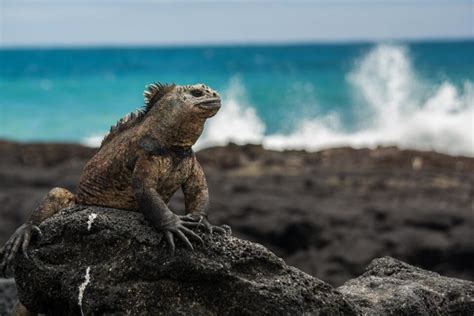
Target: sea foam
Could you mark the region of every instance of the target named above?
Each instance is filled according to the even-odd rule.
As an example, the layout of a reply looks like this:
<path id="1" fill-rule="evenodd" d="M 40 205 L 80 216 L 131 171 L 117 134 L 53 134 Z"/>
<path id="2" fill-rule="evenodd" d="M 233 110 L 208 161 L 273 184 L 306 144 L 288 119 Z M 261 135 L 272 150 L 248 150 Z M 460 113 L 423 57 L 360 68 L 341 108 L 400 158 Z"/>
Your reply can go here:
<path id="1" fill-rule="evenodd" d="M 453 154 L 474 155 L 473 124 L 473 108 L 474 84 L 469 81 L 465 81 L 463 88 L 459 90 L 450 82 L 444 82 L 438 86 L 429 86 L 417 77 L 411 64 L 408 52 L 403 46 L 393 45 L 378 45 L 356 62 L 354 68 L 346 77 L 354 92 L 354 99 L 358 96 L 361 100 L 354 100 L 354 120 L 358 120 L 359 129 L 347 132 L 338 113 L 332 113 L 318 117 L 308 117 L 301 120 L 293 132 L 285 134 L 264 134 L 264 122 L 257 117 L 250 104 L 240 104 L 237 97 L 244 94 L 242 84 L 235 81 L 231 82 L 227 95 L 231 96 L 224 102 L 223 111 L 216 116 L 216 124 L 210 123 L 207 127 L 202 145 L 209 144 L 222 144 L 229 141 L 262 143 L 265 148 L 278 150 L 291 149 L 305 149 L 311 151 L 337 146 L 370 147 L 381 145 L 397 145 L 403 148 L 411 148 L 423 150 L 433 150 Z"/>

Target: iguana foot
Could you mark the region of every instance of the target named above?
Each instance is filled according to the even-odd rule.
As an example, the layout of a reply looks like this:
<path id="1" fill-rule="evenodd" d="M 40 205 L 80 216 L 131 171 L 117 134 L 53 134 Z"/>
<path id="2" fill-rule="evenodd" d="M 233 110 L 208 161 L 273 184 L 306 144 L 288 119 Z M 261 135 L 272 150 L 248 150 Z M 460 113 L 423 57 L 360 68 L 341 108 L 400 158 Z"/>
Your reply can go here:
<path id="1" fill-rule="evenodd" d="M 0 251 L 0 272 L 6 279 L 7 275 L 7 271 L 12 262 L 20 247 L 25 258 L 29 259 L 27 250 L 31 240 L 34 234 L 38 234 L 41 239 L 42 233 L 38 226 L 31 223 L 26 223 L 19 227 L 6 243 Z"/>
<path id="2" fill-rule="evenodd" d="M 162 224 L 160 228 L 164 235 L 166 241 L 170 247 L 173 256 L 175 252 L 175 247 L 174 236 L 177 236 L 180 240 L 184 242 L 187 247 L 188 248 L 193 251 L 194 248 L 189 239 L 190 238 L 203 244 L 204 243 L 200 236 L 199 236 L 190 229 L 186 227 L 186 223 L 177 216 L 173 214 L 174 216 L 168 219 L 165 224 Z"/>
<path id="3" fill-rule="evenodd" d="M 227 225 L 217 226 L 213 225 L 208 221 L 207 216 L 201 215 L 196 215 L 188 214 L 183 216 L 179 216 L 182 221 L 183 221 L 185 226 L 191 228 L 204 227 L 211 235 L 214 231 L 220 234 L 224 234 L 231 235 L 232 233 L 231 227 Z"/>

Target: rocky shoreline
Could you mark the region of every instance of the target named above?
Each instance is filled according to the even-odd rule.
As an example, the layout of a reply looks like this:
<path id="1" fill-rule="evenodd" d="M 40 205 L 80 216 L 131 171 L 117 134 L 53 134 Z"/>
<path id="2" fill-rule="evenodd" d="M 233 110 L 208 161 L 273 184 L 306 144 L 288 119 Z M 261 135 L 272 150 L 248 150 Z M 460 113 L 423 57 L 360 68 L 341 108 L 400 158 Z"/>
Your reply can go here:
<path id="1" fill-rule="evenodd" d="M 371 149 L 336 148 L 312 153 L 301 151 L 268 151 L 257 145 L 238 146 L 229 145 L 225 147 L 210 148 L 200 151 L 197 155 L 205 170 L 210 185 L 211 207 L 210 220 L 217 224 L 229 224 L 233 229 L 235 236 L 262 244 L 292 265 L 334 286 L 338 286 L 350 279 L 359 276 L 374 258 L 389 256 L 447 276 L 470 280 L 474 280 L 474 216 L 472 211 L 474 191 L 474 158 L 456 157 L 437 153 L 398 149 L 394 147 Z M 96 150 L 73 144 L 22 144 L 0 141 L 0 201 L 2 205 L 0 212 L 0 242 L 4 242 L 17 226 L 21 224 L 44 194 L 55 185 L 74 190 L 84 163 Z M 184 203 L 181 195 L 177 194 L 171 203 L 172 210 L 182 211 Z"/>

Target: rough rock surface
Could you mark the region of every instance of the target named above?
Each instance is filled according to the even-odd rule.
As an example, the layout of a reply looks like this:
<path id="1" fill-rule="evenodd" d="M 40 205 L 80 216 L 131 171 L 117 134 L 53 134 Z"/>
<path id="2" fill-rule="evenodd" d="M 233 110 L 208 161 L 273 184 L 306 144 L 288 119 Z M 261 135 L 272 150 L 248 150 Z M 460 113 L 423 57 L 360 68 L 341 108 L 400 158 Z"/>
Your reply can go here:
<path id="1" fill-rule="evenodd" d="M 161 314 L 188 315 L 433 315 L 474 315 L 474 282 L 444 277 L 436 273 L 421 269 L 389 257 L 373 260 L 362 275 L 346 283 L 337 289 L 286 264 L 263 246 L 229 236 L 201 234 L 205 241 L 205 245 L 196 245 L 196 252 L 190 252 L 179 244 L 176 255 L 171 257 L 159 234 L 150 227 L 141 214 L 105 208 L 79 206 L 64 210 L 42 224 L 45 238 L 32 244 L 30 255 L 33 261 L 28 261 L 20 255 L 15 261 L 17 287 L 20 300 L 31 309 L 53 315 L 157 315 Z M 16 289 L 11 280 L 0 281 L 0 315 L 5 315 L 14 303 Z"/>
<path id="2" fill-rule="evenodd" d="M 346 299 L 354 303 L 359 309 L 359 313 L 363 315 L 470 315 L 474 315 L 474 282 L 444 277 L 436 273 L 420 269 L 389 257 L 372 260 L 363 275 L 347 282 L 337 289 L 344 295 Z"/>
<path id="3" fill-rule="evenodd" d="M 46 221 L 41 226 L 45 237 L 38 243 L 34 243 L 30 253 L 33 261 L 28 261 L 21 256 L 17 257 L 15 262 L 16 278 L 20 300 L 31 310 L 45 312 L 51 315 L 106 314 L 157 315 L 161 314 L 204 315 L 272 315 L 291 314 L 350 315 L 355 313 L 352 305 L 344 300 L 342 295 L 329 285 L 289 266 L 263 246 L 229 236 L 202 234 L 205 245 L 196 245 L 196 252 L 191 252 L 178 243 L 176 255 L 171 257 L 164 243 L 160 243 L 161 235 L 153 230 L 139 213 L 93 207 L 77 207 L 64 210 Z"/>
<path id="4" fill-rule="evenodd" d="M 16 303 L 17 293 L 15 282 L 13 279 L 0 279 L 0 316 L 10 315 L 15 303 Z"/>
<path id="5" fill-rule="evenodd" d="M 276 152 L 254 145 L 209 148 L 196 153 L 208 177 L 211 201 L 210 220 L 215 224 L 230 224 L 236 237 L 262 244 L 290 264 L 337 287 L 361 274 L 373 258 L 391 256 L 413 265 L 451 277 L 474 280 L 474 214 L 472 208 L 474 197 L 474 158 L 449 156 L 440 153 L 398 149 L 394 147 L 367 149 L 335 148 L 312 153 L 301 151 Z M 52 187 L 59 186 L 75 192 L 81 171 L 86 161 L 97 150 L 77 145 L 65 144 L 23 144 L 0 141 L 0 244 L 4 242 L 25 220 L 37 203 Z M 178 212 L 184 209 L 183 195 L 176 194 L 171 203 L 172 210 Z"/>

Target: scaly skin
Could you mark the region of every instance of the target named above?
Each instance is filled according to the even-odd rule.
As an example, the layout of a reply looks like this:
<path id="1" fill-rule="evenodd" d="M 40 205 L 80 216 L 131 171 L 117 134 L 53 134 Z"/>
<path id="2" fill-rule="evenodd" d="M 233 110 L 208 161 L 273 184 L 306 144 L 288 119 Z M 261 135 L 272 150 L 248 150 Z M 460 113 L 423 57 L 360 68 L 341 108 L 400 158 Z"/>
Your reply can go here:
<path id="1" fill-rule="evenodd" d="M 229 229 L 211 225 L 206 218 L 209 205 L 208 189 L 204 173 L 191 148 L 202 133 L 206 119 L 215 115 L 220 107 L 220 98 L 217 92 L 202 84 L 183 86 L 152 84 L 145 92 L 146 108 L 134 116 L 122 119 L 105 138 L 99 151 L 86 165 L 81 176 L 77 196 L 64 189 L 56 188 L 49 192 L 41 204 L 32 214 L 29 220 L 16 231 L 0 252 L 0 269 L 4 274 L 20 247 L 27 258 L 27 249 L 31 239 L 35 233 L 41 234 L 38 225 L 61 209 L 76 204 L 102 206 L 142 212 L 146 218 L 158 231 L 162 232 L 173 253 L 175 249 L 175 237 L 179 238 L 188 248 L 193 249 L 190 239 L 203 243 L 201 238 L 191 230 L 201 225 L 209 230 L 224 233 Z M 172 196 L 180 187 L 184 192 L 186 216 L 177 216 L 166 206 Z"/>

